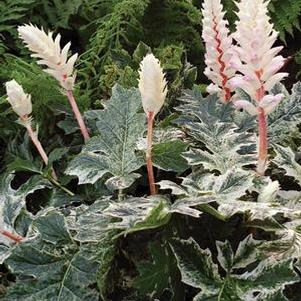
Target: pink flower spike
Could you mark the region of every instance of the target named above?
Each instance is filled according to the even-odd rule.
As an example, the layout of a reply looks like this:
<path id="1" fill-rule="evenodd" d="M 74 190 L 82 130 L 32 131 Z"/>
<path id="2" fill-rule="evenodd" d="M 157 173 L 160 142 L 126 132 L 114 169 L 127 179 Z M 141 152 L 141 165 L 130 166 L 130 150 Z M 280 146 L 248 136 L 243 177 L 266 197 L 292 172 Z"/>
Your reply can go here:
<path id="1" fill-rule="evenodd" d="M 283 79 L 284 74 L 280 73 L 276 73 L 281 69 L 285 60 L 281 55 L 276 56 L 282 48 L 281 46 L 272 48 L 279 34 L 274 30 L 269 18 L 267 5 L 269 1 L 259 0 L 242 0 L 236 4 L 239 9 L 237 14 L 239 19 L 236 23 L 236 31 L 233 36 L 237 43 L 233 51 L 232 64 L 233 68 L 244 76 L 248 76 L 253 80 L 249 82 L 255 87 L 247 91 L 253 99 L 259 100 L 264 96 L 266 91 L 268 91 L 278 82 Z"/>
<path id="2" fill-rule="evenodd" d="M 285 59 L 278 54 L 282 48 L 273 46 L 279 34 L 275 31 L 268 15 L 268 5 L 269 1 L 261 0 L 241 0 L 235 3 L 239 9 L 237 15 L 239 20 L 236 23 L 236 32 L 232 35 L 237 44 L 233 49 L 232 66 L 239 73 L 230 81 L 230 85 L 241 88 L 257 101 L 258 138 L 258 154 L 257 173 L 264 176 L 268 161 L 268 147 L 267 114 L 273 111 L 282 98 L 282 95 L 266 96 L 266 93 L 272 89 L 276 83 L 280 82 L 287 74 L 285 73 L 277 73 L 284 65 Z M 254 113 L 254 108 L 244 103 L 240 105 Z"/>
<path id="3" fill-rule="evenodd" d="M 204 73 L 213 83 L 213 85 L 219 87 L 219 93 L 222 97 L 223 101 L 228 102 L 231 98 L 231 90 L 228 85 L 228 80 L 235 75 L 234 69 L 230 66 L 232 39 L 229 34 L 229 29 L 227 28 L 228 22 L 224 18 L 225 13 L 223 11 L 223 7 L 220 0 L 204 0 L 202 12 L 203 14 L 203 28 L 202 37 L 205 43 L 206 48 L 205 61 L 207 67 Z M 218 92 L 217 88 L 211 89 L 209 88 L 208 92 Z"/>

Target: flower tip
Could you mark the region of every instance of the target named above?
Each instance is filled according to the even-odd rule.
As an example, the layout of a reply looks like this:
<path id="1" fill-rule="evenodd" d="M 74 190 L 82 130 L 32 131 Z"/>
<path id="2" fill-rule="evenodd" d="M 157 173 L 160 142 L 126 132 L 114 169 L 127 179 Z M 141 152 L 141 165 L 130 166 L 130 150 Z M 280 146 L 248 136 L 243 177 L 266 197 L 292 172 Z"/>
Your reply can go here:
<path id="1" fill-rule="evenodd" d="M 163 105 L 166 97 L 167 91 L 167 82 L 165 78 L 165 73 L 164 73 L 159 60 L 151 53 L 148 53 L 143 59 L 140 64 L 139 77 L 139 85 L 138 85 L 141 95 L 143 107 L 146 114 L 153 112 L 155 116 L 159 111 Z"/>
<path id="2" fill-rule="evenodd" d="M 21 85 L 19 84 L 13 78 L 13 80 L 6 82 L 5 85 L 8 98 L 7 99 L 8 101 L 11 105 L 13 110 L 21 117 L 31 114 L 32 110 L 31 95 L 25 94 Z"/>

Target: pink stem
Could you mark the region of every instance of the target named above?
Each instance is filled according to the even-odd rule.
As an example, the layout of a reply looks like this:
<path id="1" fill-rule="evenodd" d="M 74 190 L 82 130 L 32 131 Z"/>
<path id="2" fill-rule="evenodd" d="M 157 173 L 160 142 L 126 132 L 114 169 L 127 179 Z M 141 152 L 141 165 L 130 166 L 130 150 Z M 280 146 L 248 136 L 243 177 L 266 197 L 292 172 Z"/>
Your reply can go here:
<path id="1" fill-rule="evenodd" d="M 81 114 L 79 110 L 76 102 L 74 98 L 72 90 L 67 90 L 67 95 L 68 99 L 73 111 L 76 118 L 82 134 L 84 138 L 85 142 L 86 141 L 90 138 L 88 131 Z"/>
<path id="2" fill-rule="evenodd" d="M 155 184 L 154 174 L 153 170 L 152 155 L 152 144 L 153 130 L 154 112 L 149 112 L 147 115 L 147 146 L 146 155 L 147 167 L 150 190 L 150 194 L 154 196 L 157 192 Z"/>
<path id="3" fill-rule="evenodd" d="M 38 151 L 45 164 L 48 165 L 48 157 L 41 144 L 36 134 L 33 130 L 30 123 L 28 121 L 26 124 L 26 128 L 32 141 L 36 147 L 36 148 Z"/>
<path id="4" fill-rule="evenodd" d="M 0 233 L 3 235 L 16 242 L 19 242 L 23 240 L 24 238 L 20 236 L 14 234 L 8 231 L 0 229 Z"/>
<path id="5" fill-rule="evenodd" d="M 42 159 L 47 166 L 48 164 L 48 157 L 43 147 L 38 139 L 37 135 L 33 130 L 31 125 L 29 121 L 28 123 L 28 117 L 26 116 L 20 118 L 25 122 L 26 126 L 26 128 L 31 139 L 39 153 Z M 57 179 L 57 177 L 55 172 L 52 168 L 52 175 L 54 179 Z"/>
<path id="6" fill-rule="evenodd" d="M 266 115 L 264 109 L 259 106 L 258 107 L 258 127 L 259 139 L 258 154 L 257 173 L 262 176 L 264 176 L 267 164 L 268 146 L 267 120 Z M 259 105 L 261 101 L 265 94 L 265 89 L 261 79 L 263 72 L 261 68 L 260 70 L 259 70 L 255 72 L 258 79 L 261 83 L 261 87 L 257 90 L 257 99 Z"/>
<path id="7" fill-rule="evenodd" d="M 267 128 L 267 119 L 265 114 L 264 109 L 259 107 L 258 110 L 258 117 L 259 137 L 259 142 L 258 157 L 257 172 L 258 174 L 263 176 L 265 173 L 267 162 L 267 156 L 268 152 L 267 151 L 268 147 Z"/>

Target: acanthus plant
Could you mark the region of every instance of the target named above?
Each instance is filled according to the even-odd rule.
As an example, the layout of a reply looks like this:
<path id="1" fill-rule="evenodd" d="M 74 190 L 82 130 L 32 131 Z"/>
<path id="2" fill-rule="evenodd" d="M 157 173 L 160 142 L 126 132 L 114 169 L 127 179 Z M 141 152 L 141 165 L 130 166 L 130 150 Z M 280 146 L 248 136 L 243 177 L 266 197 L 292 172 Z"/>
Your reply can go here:
<path id="1" fill-rule="evenodd" d="M 205 0 L 203 4 L 203 38 L 206 44 L 206 76 L 214 82 L 206 90 L 211 94 L 204 98 L 198 86 L 184 91 L 175 110 L 167 99 L 171 93 L 168 70 L 156 49 L 151 53 L 148 47 L 141 47 L 135 52 L 137 72 L 137 87 L 126 88 L 116 83 L 109 99 L 102 100 L 100 109 L 91 109 L 85 113 L 86 127 L 72 95 L 75 83 L 74 63 L 77 59 L 77 53 L 68 59 L 69 43 L 61 50 L 59 33 L 54 40 L 53 35 L 33 25 L 25 25 L 18 28 L 20 36 L 39 63 L 48 67 L 45 71 L 58 80 L 68 97 L 85 140 L 80 146 L 72 140 L 70 148 L 65 147 L 71 141 L 60 132 L 55 136 L 56 142 L 63 147 L 52 150 L 39 133 L 39 141 L 32 109 L 40 99 L 31 98 L 14 79 L 6 83 L 7 97 L 21 124 L 28 130 L 20 150 L 26 155 L 8 164 L 7 171 L 0 180 L 0 260 L 14 277 L 10 282 L 3 300 L 13 300 L 138 301 L 169 300 L 279 301 L 297 300 L 289 293 L 300 280 L 301 263 L 301 166 L 289 145 L 300 138 L 298 131 L 301 115 L 301 83 L 295 84 L 291 94 L 278 82 L 287 74 L 278 72 L 283 65 L 284 57 L 277 55 L 281 47 L 272 48 L 277 36 L 267 16 L 267 2 L 241 0 L 238 4 L 238 20 L 234 34 L 230 33 L 221 2 L 217 0 Z M 283 133 L 271 138 L 275 155 L 272 159 L 273 177 L 264 176 L 267 160 L 267 114 L 271 120 L 270 133 Z M 259 130 L 259 158 L 256 157 L 256 120 L 253 116 L 258 116 Z M 26 143 L 28 135 L 36 147 L 38 156 L 31 154 Z M 251 169 L 258 159 L 257 173 Z M 25 180 L 18 181 L 24 170 Z M 166 118 L 165 110 L 174 112 Z M 157 168 L 156 178 L 153 166 Z M 68 128 L 66 133 L 72 137 Z"/>
<path id="2" fill-rule="evenodd" d="M 230 101 L 230 92 L 237 88 L 244 90 L 250 96 L 251 100 L 255 100 L 255 105 L 248 100 L 243 99 L 239 99 L 239 96 L 233 96 L 233 102 L 236 107 L 245 109 L 251 115 L 257 116 L 258 120 L 258 156 L 257 171 L 259 175 L 264 175 L 268 162 L 268 134 L 267 115 L 273 111 L 283 98 L 283 94 L 272 95 L 268 94 L 276 84 L 289 74 L 282 72 L 278 72 L 284 65 L 285 59 L 280 55 L 276 55 L 282 50 L 283 46 L 273 47 L 279 34 L 274 30 L 269 18 L 267 8 L 269 1 L 258 0 L 254 1 L 243 0 L 237 3 L 238 11 L 237 15 L 239 19 L 236 23 L 236 31 L 229 37 L 226 22 L 223 18 L 222 6 L 220 0 L 214 1 L 209 0 L 204 2 L 204 6 L 203 13 L 205 17 L 203 23 L 203 37 L 206 43 L 207 52 L 205 56 L 205 60 L 207 67 L 205 74 L 211 79 L 215 85 L 210 86 L 209 92 L 217 92 L 222 91 L 226 95 L 223 99 Z M 232 37 L 236 42 L 236 44 L 232 43 Z"/>

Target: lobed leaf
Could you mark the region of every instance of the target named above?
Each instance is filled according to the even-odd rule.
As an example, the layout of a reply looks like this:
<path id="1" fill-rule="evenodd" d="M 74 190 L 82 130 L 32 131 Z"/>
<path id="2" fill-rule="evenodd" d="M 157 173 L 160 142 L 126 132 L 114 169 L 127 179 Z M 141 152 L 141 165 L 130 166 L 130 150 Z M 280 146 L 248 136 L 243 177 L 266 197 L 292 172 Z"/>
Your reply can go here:
<path id="1" fill-rule="evenodd" d="M 185 103 L 178 108 L 182 115 L 176 121 L 189 136 L 192 146 L 188 152 L 184 153 L 184 156 L 187 160 L 189 165 L 195 166 L 202 165 L 205 169 L 212 170 L 217 170 L 222 173 L 234 167 L 238 168 L 255 162 L 255 138 L 253 134 L 241 130 L 235 123 L 233 116 L 235 114 L 234 109 L 230 104 L 226 105 L 221 104 L 217 101 L 216 96 L 208 96 L 205 100 L 196 90 L 185 92 L 187 93 L 180 99 Z"/>
<path id="2" fill-rule="evenodd" d="M 107 175 L 108 179 L 107 184 L 111 190 L 123 189 L 132 185 L 135 180 L 139 175 L 133 172 L 142 166 L 144 161 L 135 151 L 137 140 L 142 137 L 145 130 L 145 115 L 141 112 L 141 102 L 140 95 L 137 89 L 125 89 L 118 85 L 116 85 L 113 90 L 111 99 L 105 105 L 105 109 L 101 111 L 97 111 L 97 119 L 96 123 L 100 136 L 94 137 L 88 141 L 82 152 L 71 161 L 66 171 L 67 174 L 77 176 L 80 184 L 93 183 Z"/>

